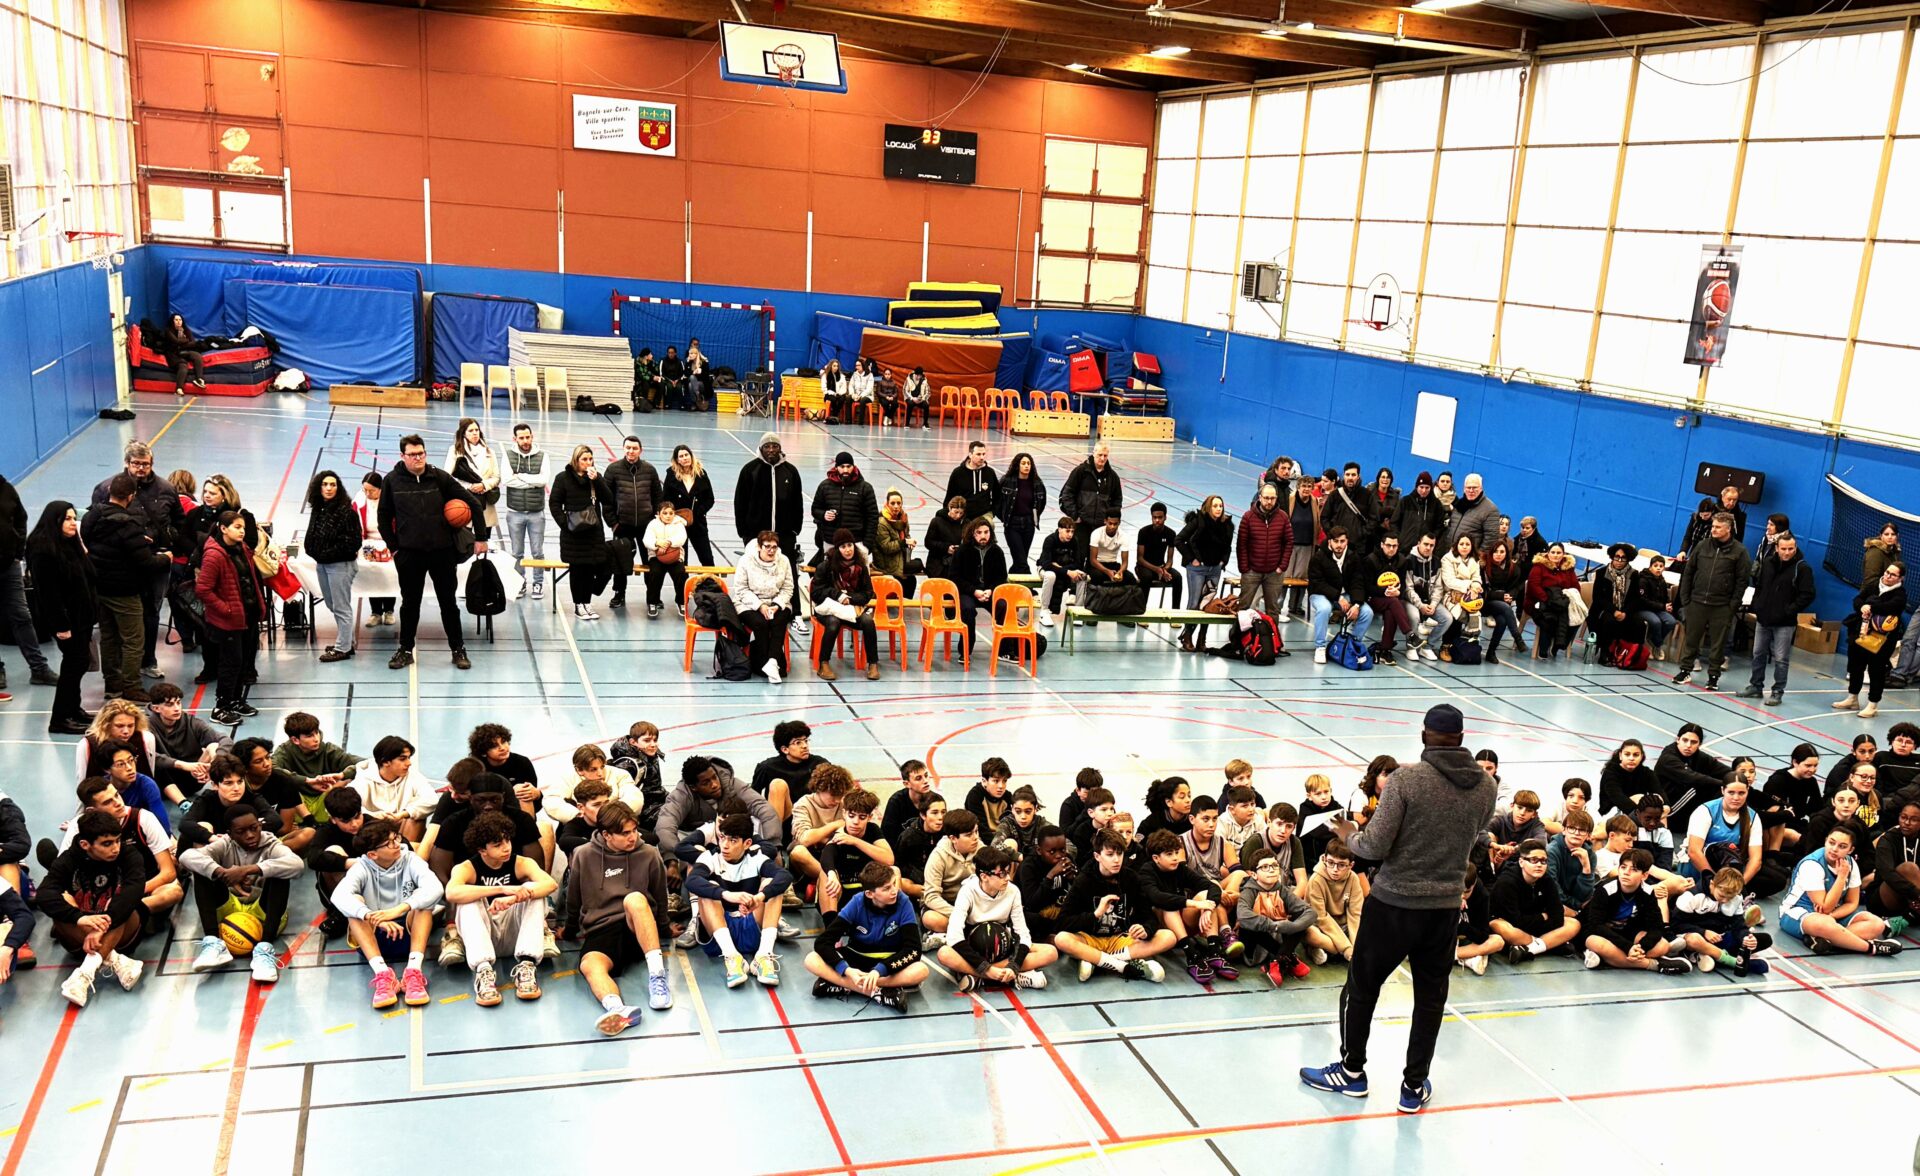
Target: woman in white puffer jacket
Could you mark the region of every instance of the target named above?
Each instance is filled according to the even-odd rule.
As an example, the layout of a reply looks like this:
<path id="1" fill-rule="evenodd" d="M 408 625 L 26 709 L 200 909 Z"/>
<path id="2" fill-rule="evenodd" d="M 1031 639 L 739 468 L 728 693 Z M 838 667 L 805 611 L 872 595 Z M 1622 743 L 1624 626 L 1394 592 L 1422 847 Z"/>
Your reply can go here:
<path id="1" fill-rule="evenodd" d="M 765 673 L 769 681 L 778 684 L 786 670 L 785 634 L 793 615 L 785 603 L 794 597 L 794 573 L 790 562 L 780 549 L 779 536 L 771 530 L 760 531 L 752 548 L 743 554 L 728 585 L 736 613 L 751 635 L 747 664 Z"/>
<path id="2" fill-rule="evenodd" d="M 1477 610 L 1468 610 L 1466 601 L 1481 599 L 1485 592 L 1480 562 L 1471 536 L 1463 534 L 1457 538 L 1452 548 L 1441 559 L 1439 576 L 1443 607 L 1436 611 L 1436 620 L 1442 610 L 1454 619 L 1454 624 L 1464 624 L 1477 633 Z M 1453 626 L 1448 624 L 1443 630 L 1439 643 L 1445 659 L 1453 634 L 1449 631 Z"/>

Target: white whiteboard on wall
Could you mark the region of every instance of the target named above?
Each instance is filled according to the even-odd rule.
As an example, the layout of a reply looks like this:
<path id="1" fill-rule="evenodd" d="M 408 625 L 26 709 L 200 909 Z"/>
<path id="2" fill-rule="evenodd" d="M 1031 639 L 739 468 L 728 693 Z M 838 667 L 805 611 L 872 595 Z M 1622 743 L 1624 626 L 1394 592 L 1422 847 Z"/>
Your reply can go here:
<path id="1" fill-rule="evenodd" d="M 672 103 L 647 102 L 580 94 L 573 94 L 573 147 L 578 150 L 601 150 L 643 155 L 672 157 L 677 154 L 676 136 L 677 106 Z"/>
<path id="2" fill-rule="evenodd" d="M 1451 462 L 1457 403 L 1456 398 L 1420 391 L 1417 398 L 1416 416 L 1412 436 L 1411 451 L 1413 455 L 1444 463 Z"/>

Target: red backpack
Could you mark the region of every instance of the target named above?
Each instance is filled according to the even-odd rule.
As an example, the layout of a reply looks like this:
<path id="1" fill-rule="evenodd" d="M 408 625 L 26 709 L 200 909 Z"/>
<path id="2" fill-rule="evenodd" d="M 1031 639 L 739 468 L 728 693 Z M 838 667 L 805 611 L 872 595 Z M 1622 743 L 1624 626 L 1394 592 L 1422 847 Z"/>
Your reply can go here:
<path id="1" fill-rule="evenodd" d="M 1237 637 L 1242 658 L 1248 665 L 1271 666 L 1284 651 L 1284 643 L 1277 625 L 1269 614 L 1257 613 L 1247 626 L 1239 630 Z"/>

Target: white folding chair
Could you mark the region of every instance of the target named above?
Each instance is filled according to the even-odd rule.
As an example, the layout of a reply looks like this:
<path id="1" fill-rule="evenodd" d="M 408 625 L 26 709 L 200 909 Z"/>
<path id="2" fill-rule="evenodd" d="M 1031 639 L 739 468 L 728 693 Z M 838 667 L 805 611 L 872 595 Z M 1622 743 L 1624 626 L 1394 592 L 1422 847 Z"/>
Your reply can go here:
<path id="1" fill-rule="evenodd" d="M 571 398 L 568 371 L 566 367 L 549 367 L 544 368 L 544 383 L 545 395 L 542 402 L 542 413 L 548 411 L 548 402 L 553 398 L 558 397 L 563 412 L 569 408 Z"/>
<path id="2" fill-rule="evenodd" d="M 511 407 L 514 398 L 511 368 L 505 365 L 488 365 L 487 370 L 486 401 L 484 406 L 483 419 L 490 421 L 492 405 L 495 393 L 504 391 Z"/>
<path id="3" fill-rule="evenodd" d="M 543 413 L 546 412 L 546 395 L 541 386 L 536 367 L 529 365 L 516 365 L 512 370 L 514 389 L 511 403 L 517 411 L 523 396 L 531 394 Z"/>
<path id="4" fill-rule="evenodd" d="M 460 366 L 460 382 L 458 398 L 461 412 L 465 411 L 465 397 L 469 389 L 484 401 L 487 395 L 485 379 L 485 365 L 477 362 L 462 362 Z"/>

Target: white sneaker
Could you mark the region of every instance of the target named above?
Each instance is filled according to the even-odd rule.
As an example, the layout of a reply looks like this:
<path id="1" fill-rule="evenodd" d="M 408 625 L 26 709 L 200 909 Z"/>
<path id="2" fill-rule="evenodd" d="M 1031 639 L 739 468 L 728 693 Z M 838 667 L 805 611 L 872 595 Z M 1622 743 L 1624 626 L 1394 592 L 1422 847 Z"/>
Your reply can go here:
<path id="1" fill-rule="evenodd" d="M 1046 628 L 1051 628 L 1055 627 L 1055 621 L 1052 614 L 1043 612 L 1040 616 L 1039 621 L 1040 626 Z"/>
<path id="2" fill-rule="evenodd" d="M 1586 950 L 1582 957 L 1584 966 L 1588 969 L 1598 969 L 1601 965 L 1602 961 L 1600 956 L 1595 952 L 1591 950 Z"/>
<path id="3" fill-rule="evenodd" d="M 553 930 L 550 928 L 545 931 L 543 938 L 542 960 L 548 962 L 559 959 L 561 953 Z"/>
<path id="4" fill-rule="evenodd" d="M 1314 650 L 1313 658 L 1314 664 L 1326 664 L 1327 660 L 1326 648 L 1319 647 Z"/>
<path id="5" fill-rule="evenodd" d="M 94 987 L 93 976 L 76 971 L 70 975 L 68 979 L 61 984 L 59 991 L 75 1007 L 84 1008 L 87 1004 Z"/>
<path id="6" fill-rule="evenodd" d="M 676 947 L 683 950 L 689 950 L 697 945 L 697 930 L 694 925 L 690 924 L 674 941 Z"/>
<path id="7" fill-rule="evenodd" d="M 1276 618 L 1277 622 L 1282 624 L 1289 623 L 1292 619 L 1290 608 L 1283 607 Z"/>
<path id="8" fill-rule="evenodd" d="M 445 933 L 438 959 L 439 965 L 444 968 L 464 964 L 465 959 L 463 942 L 456 928 L 449 926 Z"/>
<path id="9" fill-rule="evenodd" d="M 673 1001 L 666 975 L 662 973 L 651 973 L 648 982 L 650 1007 L 657 1011 L 672 1008 Z"/>
<path id="10" fill-rule="evenodd" d="M 1878 713 L 1878 708 L 1877 703 L 1869 701 L 1858 712 L 1859 717 L 1865 719 L 1875 717 Z"/>
<path id="11" fill-rule="evenodd" d="M 211 935 L 202 938 L 198 952 L 191 964 L 191 970 L 197 973 L 211 971 L 233 961 L 233 956 L 220 937 Z"/>
<path id="12" fill-rule="evenodd" d="M 1151 959 L 1138 960 L 1151 983 L 1159 984 L 1164 982 L 1165 974 L 1164 968 L 1157 960 Z"/>
<path id="13" fill-rule="evenodd" d="M 778 666 L 777 660 L 770 658 L 763 667 L 765 675 L 770 683 L 777 685 L 783 681 Z"/>
<path id="14" fill-rule="evenodd" d="M 1091 979 L 1095 970 L 1095 964 L 1081 959 L 1077 965 L 1077 977 L 1080 982 L 1085 983 Z"/>
<path id="15" fill-rule="evenodd" d="M 1438 661 L 1437 654 L 1429 647 L 1422 647 L 1418 652 L 1422 658 L 1428 661 Z"/>
<path id="16" fill-rule="evenodd" d="M 1015 988 L 1042 989 L 1047 987 L 1048 982 L 1047 977 L 1042 971 L 1024 971 L 1016 974 L 1015 981 Z"/>
<path id="17" fill-rule="evenodd" d="M 130 991 L 135 987 L 143 972 L 144 966 L 140 960 L 123 954 L 116 953 L 112 960 L 107 964 L 124 990 Z"/>
<path id="18" fill-rule="evenodd" d="M 1309 946 L 1306 953 L 1309 961 L 1313 965 L 1318 966 L 1326 964 L 1328 959 L 1328 953 L 1323 949 L 1317 947 Z"/>
<path id="19" fill-rule="evenodd" d="M 278 980 L 281 971 L 274 943 L 262 942 L 256 945 L 252 953 L 250 967 L 252 979 L 258 983 L 271 984 Z"/>
<path id="20" fill-rule="evenodd" d="M 804 617 L 799 617 L 794 620 L 791 627 L 795 634 L 803 637 L 810 636 L 811 628 L 809 620 Z"/>
<path id="21" fill-rule="evenodd" d="M 1477 975 L 1484 975 L 1487 965 L 1485 955 L 1463 958 L 1459 962 L 1470 971 Z"/>

